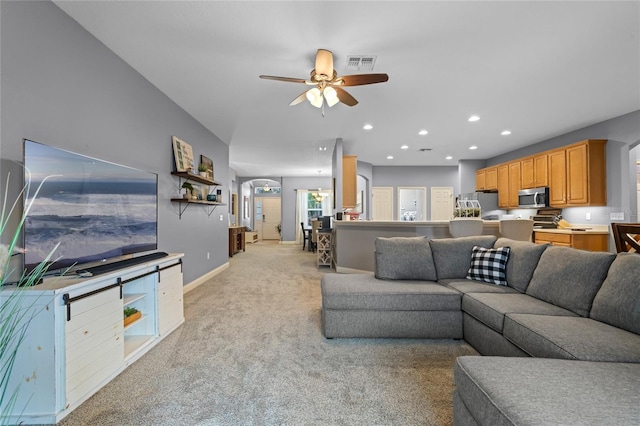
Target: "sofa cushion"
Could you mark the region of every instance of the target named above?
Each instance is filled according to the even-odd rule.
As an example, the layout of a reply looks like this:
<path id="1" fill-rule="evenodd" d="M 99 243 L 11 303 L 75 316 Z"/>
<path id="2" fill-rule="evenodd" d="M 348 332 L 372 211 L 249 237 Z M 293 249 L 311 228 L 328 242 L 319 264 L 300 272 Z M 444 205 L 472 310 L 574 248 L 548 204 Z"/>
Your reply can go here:
<path id="1" fill-rule="evenodd" d="M 535 358 L 517 358 L 464 356 L 457 358 L 454 369 L 455 392 L 457 396 L 454 400 L 454 424 L 463 424 L 464 418 L 455 417 L 461 408 L 455 406 L 462 402 L 477 424 L 498 426 L 507 425 L 625 425 L 637 424 L 640 417 L 640 364 L 589 362 Z"/>
<path id="2" fill-rule="evenodd" d="M 467 293 L 463 295 L 462 306 L 462 310 L 487 326 L 502 334 L 504 322 L 504 318 L 507 313 L 525 313 L 566 316 L 576 316 L 573 312 L 567 310 L 545 302 L 524 294 L 517 293 L 513 294 L 473 293 Z"/>
<path id="3" fill-rule="evenodd" d="M 607 274 L 609 267 L 615 258 L 615 254 L 603 252 L 593 252 L 558 246 L 550 246 L 543 252 L 527 289 L 526 294 L 570 310 L 584 317 L 588 317 L 593 300 Z"/>
<path id="4" fill-rule="evenodd" d="M 498 285 L 502 285 L 506 286 L 506 265 L 509 257 L 510 247 L 504 247 L 489 249 L 477 246 L 473 246 L 470 266 L 466 278 L 472 280 L 478 280 Z"/>
<path id="5" fill-rule="evenodd" d="M 520 292 L 524 293 L 531 280 L 534 271 L 539 261 L 542 254 L 549 245 L 541 244 L 537 244 L 525 241 L 518 241 L 506 238 L 498 238 L 493 247 L 510 247 L 509 259 L 507 263 L 506 272 L 506 280 L 508 286 L 514 288 Z"/>
<path id="6" fill-rule="evenodd" d="M 485 236 L 477 236 L 453 238 L 435 239 L 429 240 L 432 252 L 438 279 L 459 278 L 465 278 L 467 274 L 471 260 L 472 248 L 476 246 L 491 248 L 496 240 L 496 236 L 491 235 Z"/>
<path id="7" fill-rule="evenodd" d="M 640 255 L 633 253 L 619 253 L 609 269 L 608 275 L 594 299 L 589 317 L 635 333 L 640 335 Z"/>
<path id="8" fill-rule="evenodd" d="M 512 294 L 519 293 L 514 289 L 507 286 L 499 286 L 476 280 L 460 279 L 445 279 L 443 280 L 438 280 L 438 283 L 454 289 L 462 293 L 503 293 Z"/>
<path id="9" fill-rule="evenodd" d="M 461 293 L 433 282 L 402 280 L 389 281 L 376 279 L 372 274 L 350 274 L 328 273 L 323 276 L 321 283 L 322 299 L 322 306 L 327 309 L 358 310 L 436 311 L 459 311 L 461 303 Z"/>
<path id="10" fill-rule="evenodd" d="M 436 272 L 429 241 L 426 237 L 393 237 L 389 238 L 379 237 L 375 241 L 375 277 L 381 279 L 388 279 L 395 280 L 399 279 L 414 280 L 427 280 L 434 281 L 437 279 Z"/>
<path id="11" fill-rule="evenodd" d="M 593 361 L 628 362 L 640 363 L 640 336 L 636 334 L 585 317 L 565 317 L 541 315 L 517 314 L 507 314 L 504 325 L 504 337 L 529 354 L 535 357 L 571 359 Z"/>

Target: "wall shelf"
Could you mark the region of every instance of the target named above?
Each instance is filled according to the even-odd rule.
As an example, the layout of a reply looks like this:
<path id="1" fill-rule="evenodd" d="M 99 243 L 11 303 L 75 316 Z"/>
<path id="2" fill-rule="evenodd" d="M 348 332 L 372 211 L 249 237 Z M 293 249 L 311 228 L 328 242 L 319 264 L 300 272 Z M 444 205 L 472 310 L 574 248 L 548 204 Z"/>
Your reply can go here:
<path id="1" fill-rule="evenodd" d="M 175 198 L 171 198 L 171 202 L 179 203 L 179 219 L 181 219 L 182 215 L 191 204 L 195 204 L 203 206 L 207 206 L 207 214 L 209 217 L 218 206 L 226 206 L 226 204 L 224 203 L 199 199 Z M 189 172 L 171 172 L 172 176 L 179 176 L 179 187 L 181 189 L 183 181 L 191 181 L 211 187 L 216 187 L 222 184 L 218 182 Z"/>

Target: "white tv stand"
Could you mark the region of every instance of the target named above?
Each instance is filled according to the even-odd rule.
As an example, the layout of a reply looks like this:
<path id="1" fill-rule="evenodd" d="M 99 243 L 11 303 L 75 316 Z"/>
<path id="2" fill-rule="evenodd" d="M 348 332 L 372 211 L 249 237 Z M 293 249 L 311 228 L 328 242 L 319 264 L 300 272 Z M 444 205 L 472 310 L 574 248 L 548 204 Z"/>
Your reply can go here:
<path id="1" fill-rule="evenodd" d="M 19 394 L 11 415 L 0 419 L 5 424 L 55 424 L 67 415 L 184 322 L 183 295 L 182 254 L 171 254 L 165 257 L 88 278 L 81 278 L 77 276 L 46 278 L 42 284 L 26 289 L 20 303 L 33 314 L 25 339 L 20 346 L 8 390 L 12 391 L 20 384 Z M 125 328 L 123 318 L 124 307 L 135 307 L 143 315 Z M 5 287 L 0 294 L 4 300 L 12 291 L 22 291 Z"/>

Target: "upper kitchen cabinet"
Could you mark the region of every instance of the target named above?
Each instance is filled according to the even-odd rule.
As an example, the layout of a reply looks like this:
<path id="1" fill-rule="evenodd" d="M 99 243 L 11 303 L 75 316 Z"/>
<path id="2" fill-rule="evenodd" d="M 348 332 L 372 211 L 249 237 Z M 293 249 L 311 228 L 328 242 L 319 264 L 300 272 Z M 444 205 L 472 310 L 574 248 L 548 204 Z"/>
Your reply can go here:
<path id="1" fill-rule="evenodd" d="M 342 174 L 342 197 L 343 195 L 342 204 L 343 209 L 352 209 L 356 207 L 357 201 L 357 156 L 353 155 L 344 155 L 343 157 Z"/>
<path id="2" fill-rule="evenodd" d="M 480 169 L 476 171 L 476 191 L 483 192 L 494 192 L 498 190 L 498 172 L 497 167 L 488 167 L 490 168 Z"/>
<path id="3" fill-rule="evenodd" d="M 606 140 L 586 140 L 566 148 L 567 180 L 567 204 L 570 206 L 580 206 L 584 205 L 593 206 L 602 206 L 606 205 L 606 159 L 605 150 Z"/>
<path id="4" fill-rule="evenodd" d="M 521 160 L 521 185 L 522 189 L 527 189 L 531 188 L 544 187 L 548 186 L 548 157 L 547 153 L 545 153 L 525 158 Z"/>
<path id="5" fill-rule="evenodd" d="M 606 205 L 606 140 L 585 140 L 549 153 L 549 173 L 550 203 L 552 207 L 602 206 Z"/>

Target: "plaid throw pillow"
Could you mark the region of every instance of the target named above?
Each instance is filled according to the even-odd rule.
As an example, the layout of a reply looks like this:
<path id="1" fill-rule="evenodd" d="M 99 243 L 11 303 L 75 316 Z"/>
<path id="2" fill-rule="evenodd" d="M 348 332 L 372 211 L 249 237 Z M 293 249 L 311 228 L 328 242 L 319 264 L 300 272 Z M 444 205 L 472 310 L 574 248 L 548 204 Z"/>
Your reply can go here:
<path id="1" fill-rule="evenodd" d="M 493 249 L 489 249 L 477 246 L 473 246 L 472 253 L 471 264 L 466 277 L 467 279 L 478 280 L 499 285 L 507 285 L 506 276 L 506 267 L 510 251 L 510 247 L 504 247 Z"/>

